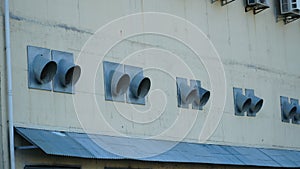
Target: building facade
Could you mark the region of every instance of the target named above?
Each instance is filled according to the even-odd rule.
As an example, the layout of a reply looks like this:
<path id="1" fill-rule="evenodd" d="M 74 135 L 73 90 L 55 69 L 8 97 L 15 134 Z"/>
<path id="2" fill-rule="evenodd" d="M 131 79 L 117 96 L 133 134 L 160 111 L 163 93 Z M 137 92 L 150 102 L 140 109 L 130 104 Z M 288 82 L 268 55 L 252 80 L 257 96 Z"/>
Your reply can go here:
<path id="1" fill-rule="evenodd" d="M 299 55 L 300 39 L 300 24 L 298 20 L 297 6 L 286 13 L 281 9 L 283 3 L 293 2 L 300 7 L 300 1 L 267 1 L 266 5 L 256 2 L 251 6 L 245 1 L 220 1 L 212 2 L 208 0 L 108 0 L 9 0 L 10 23 L 13 111 L 15 162 L 16 168 L 92 168 L 235 168 L 292 167 L 300 167 L 300 125 L 298 124 L 300 91 L 300 59 Z M 0 96 L 0 137 L 0 169 L 10 168 L 9 143 L 7 76 L 4 13 L 4 2 L 1 0 L 1 9 L 0 60 Z M 35 61 L 35 57 L 46 57 L 49 62 Z M 63 64 L 62 59 L 69 61 Z"/>

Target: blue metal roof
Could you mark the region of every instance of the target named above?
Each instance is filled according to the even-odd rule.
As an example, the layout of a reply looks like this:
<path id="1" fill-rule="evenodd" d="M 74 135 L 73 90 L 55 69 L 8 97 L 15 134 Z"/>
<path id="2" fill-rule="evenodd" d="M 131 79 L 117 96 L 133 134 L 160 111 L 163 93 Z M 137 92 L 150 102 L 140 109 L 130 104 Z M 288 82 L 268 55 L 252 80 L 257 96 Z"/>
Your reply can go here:
<path id="1" fill-rule="evenodd" d="M 258 148 L 220 145 L 190 143 L 182 142 L 174 144 L 176 142 L 134 138 L 118 137 L 99 135 L 89 135 L 84 133 L 62 132 L 47 130 L 24 128 L 17 127 L 16 130 L 20 135 L 33 144 L 37 146 L 47 154 L 84 158 L 105 159 L 129 159 L 146 161 L 163 162 L 190 163 L 220 164 L 227 165 L 265 166 L 266 167 L 286 167 L 293 168 L 300 167 L 300 151 Z M 131 151 L 138 155 L 137 151 L 141 153 L 141 158 L 137 157 L 129 157 L 121 154 L 130 154 Z M 173 147 L 162 153 L 152 154 L 156 150 L 167 148 L 171 146 Z M 110 149 L 122 149 L 123 152 L 114 155 Z M 102 144 L 97 144 L 98 140 Z M 104 145 L 105 147 L 98 145 Z"/>

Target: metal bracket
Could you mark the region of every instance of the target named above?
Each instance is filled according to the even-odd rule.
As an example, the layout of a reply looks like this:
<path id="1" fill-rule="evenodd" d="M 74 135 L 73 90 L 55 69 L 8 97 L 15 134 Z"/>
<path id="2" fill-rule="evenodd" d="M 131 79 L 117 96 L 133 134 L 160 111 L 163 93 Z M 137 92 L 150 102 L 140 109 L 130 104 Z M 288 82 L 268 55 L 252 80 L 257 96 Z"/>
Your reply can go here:
<path id="1" fill-rule="evenodd" d="M 221 2 L 221 6 L 227 5 L 228 4 L 236 0 L 220 0 Z M 219 0 L 211 0 L 211 3 L 213 3 Z"/>
<path id="2" fill-rule="evenodd" d="M 221 0 L 221 5 L 223 6 L 228 4 L 236 0 Z"/>
<path id="3" fill-rule="evenodd" d="M 299 19 L 300 17 L 300 16 L 296 15 L 280 15 L 276 17 L 276 21 L 279 22 L 279 21 L 283 21 L 285 25 L 295 21 Z"/>
<path id="4" fill-rule="evenodd" d="M 245 12 L 250 12 L 248 11 L 253 10 L 253 14 L 255 15 L 263 11 L 264 11 L 264 10 L 269 8 L 269 6 L 256 5 L 252 6 L 254 5 L 249 6 L 251 5 L 247 5 L 245 8 Z"/>
<path id="5" fill-rule="evenodd" d="M 279 10 L 275 8 L 276 20 L 276 22 L 283 21 L 285 25 L 295 21 L 299 19 L 300 17 L 300 16 L 292 13 L 284 14 L 279 14 L 281 13 L 277 11 Z"/>
<path id="6" fill-rule="evenodd" d="M 17 150 L 26 150 L 32 149 L 36 149 L 40 148 L 34 145 L 29 145 L 31 146 L 18 146 L 14 148 Z"/>

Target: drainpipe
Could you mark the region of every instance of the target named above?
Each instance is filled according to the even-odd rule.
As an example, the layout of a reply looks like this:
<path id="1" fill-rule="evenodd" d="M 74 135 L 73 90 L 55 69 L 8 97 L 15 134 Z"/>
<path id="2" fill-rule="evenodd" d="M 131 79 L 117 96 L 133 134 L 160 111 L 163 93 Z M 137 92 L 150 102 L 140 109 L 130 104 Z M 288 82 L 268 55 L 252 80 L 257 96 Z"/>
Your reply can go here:
<path id="1" fill-rule="evenodd" d="M 12 86 L 12 74 L 11 57 L 10 38 L 10 25 L 9 21 L 10 17 L 9 10 L 9 0 L 5 0 L 5 26 L 5 37 L 6 57 L 6 61 L 7 85 L 7 90 L 8 116 L 9 139 L 9 143 L 10 161 L 10 167 L 11 169 L 15 169 L 15 161 L 14 142 L 14 138 L 13 111 L 13 105 Z"/>

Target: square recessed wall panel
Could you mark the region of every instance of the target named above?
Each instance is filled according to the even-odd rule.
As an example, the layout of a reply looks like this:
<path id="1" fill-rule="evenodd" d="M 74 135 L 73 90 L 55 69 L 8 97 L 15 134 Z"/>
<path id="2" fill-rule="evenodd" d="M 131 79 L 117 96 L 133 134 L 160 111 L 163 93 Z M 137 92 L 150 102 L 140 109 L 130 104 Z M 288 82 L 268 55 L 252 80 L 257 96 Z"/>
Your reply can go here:
<path id="1" fill-rule="evenodd" d="M 290 121 L 290 119 L 289 118 L 285 118 L 284 112 L 283 109 L 284 105 L 283 107 L 284 103 L 289 102 L 289 98 L 288 97 L 280 96 L 281 111 L 281 116 L 282 122 L 284 122 L 289 123 Z"/>
<path id="2" fill-rule="evenodd" d="M 291 104 L 298 106 L 299 105 L 299 101 L 300 100 L 296 99 L 291 98 L 290 101 Z M 295 115 L 292 119 L 292 123 L 295 124 L 300 124 L 300 121 L 298 120 L 296 120 Z M 298 109 L 297 111 L 299 111 Z"/>
<path id="3" fill-rule="evenodd" d="M 135 76 L 143 76 L 143 70 L 142 68 L 133 66 L 125 65 L 125 73 L 126 73 L 130 76 L 131 82 L 132 80 Z M 130 85 L 127 93 L 127 98 L 126 96 L 127 103 L 143 105 L 145 105 L 145 98 L 138 98 L 134 96 L 130 90 Z"/>
<path id="4" fill-rule="evenodd" d="M 27 46 L 27 50 L 28 68 L 28 88 L 33 89 L 47 90 L 50 91 L 52 90 L 52 84 L 51 82 L 44 84 L 39 83 L 36 79 L 34 75 L 34 70 L 33 72 L 34 67 L 33 62 L 36 57 L 44 57 L 50 60 L 51 60 L 50 49 L 42 48 L 41 47 Z"/>
<path id="5" fill-rule="evenodd" d="M 64 93 L 68 93 L 70 94 L 74 93 L 74 85 L 63 86 L 59 78 L 59 74 L 57 74 L 54 79 L 53 82 L 53 91 L 58 92 Z M 65 52 L 54 50 L 51 51 L 52 58 L 57 64 L 57 66 L 62 59 L 63 61 L 63 59 L 68 61 L 74 63 L 74 57 L 72 53 Z M 60 67 L 58 65 L 58 72 L 59 72 Z"/>
<path id="6" fill-rule="evenodd" d="M 238 99 L 236 97 L 238 93 L 243 94 L 243 92 L 242 88 L 235 88 L 234 86 L 233 91 L 234 101 L 234 105 L 235 115 L 238 116 L 243 116 L 246 114 L 244 112 L 240 112 L 238 109 L 236 101 Z"/>
<path id="7" fill-rule="evenodd" d="M 118 96 L 114 96 L 112 93 L 112 89 L 111 88 L 112 84 L 111 83 L 114 72 L 117 71 L 124 72 L 124 66 L 120 64 L 106 61 L 104 61 L 103 64 L 104 83 L 105 91 L 105 100 L 110 101 L 125 102 L 125 95 Z"/>
<path id="8" fill-rule="evenodd" d="M 252 89 L 245 89 L 245 95 L 249 97 L 252 96 L 256 95 L 254 94 L 254 90 Z M 247 112 L 247 116 L 251 117 L 255 117 L 256 115 L 256 111 L 255 113 L 251 113 L 250 108 Z"/>
<path id="9" fill-rule="evenodd" d="M 185 84 L 187 84 L 187 79 L 178 77 L 176 77 L 177 94 L 178 107 L 183 108 L 189 109 L 187 108 L 189 108 L 189 104 L 184 104 L 186 103 L 182 102 L 181 97 L 181 93 L 179 85 L 182 83 Z"/>
<path id="10" fill-rule="evenodd" d="M 197 88 L 201 87 L 201 81 L 197 80 L 190 80 L 190 86 L 195 86 Z M 192 108 L 198 110 L 203 110 L 203 106 L 201 106 L 197 105 L 194 101 L 192 104 Z"/>

